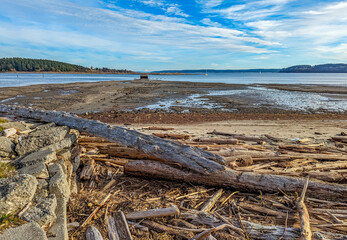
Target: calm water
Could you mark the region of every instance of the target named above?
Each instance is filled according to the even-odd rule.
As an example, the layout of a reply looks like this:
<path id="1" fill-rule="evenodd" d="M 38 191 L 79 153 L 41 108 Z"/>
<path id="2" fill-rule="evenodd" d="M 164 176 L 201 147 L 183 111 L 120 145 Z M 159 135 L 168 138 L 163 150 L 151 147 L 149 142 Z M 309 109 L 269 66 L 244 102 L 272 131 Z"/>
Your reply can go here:
<path id="1" fill-rule="evenodd" d="M 208 76 L 202 75 L 165 75 L 167 76 L 150 75 L 150 79 L 157 79 L 171 81 L 181 81 L 204 82 L 229 83 L 234 84 L 311 84 L 338 85 L 347 87 L 347 74 L 343 73 L 334 74 L 330 73 L 261 73 L 209 73 Z M 94 75 L 96 74 L 22 74 L 4 73 L 0 75 L 0 87 L 22 86 L 42 84 L 57 84 L 62 83 L 85 82 L 132 80 L 139 77 L 138 75 L 124 75 L 102 74 Z"/>
<path id="2" fill-rule="evenodd" d="M 154 109 L 164 109 L 168 110 L 174 106 L 181 106 L 219 109 L 223 110 L 223 106 L 213 102 L 209 101 L 208 96 L 234 96 L 239 97 L 246 96 L 252 100 L 250 104 L 254 107 L 271 106 L 276 108 L 305 111 L 309 112 L 313 110 L 317 111 L 321 110 L 335 112 L 343 112 L 347 111 L 347 99 L 346 95 L 332 94 L 309 93 L 305 92 L 276 90 L 264 87 L 254 86 L 249 86 L 241 90 L 213 91 L 209 91 L 203 94 L 192 94 L 181 99 L 162 99 L 156 103 L 143 107 Z M 297 73 L 211 73 L 207 76 L 203 75 L 170 75 L 164 76 L 154 75 L 150 75 L 150 79 L 157 79 L 169 81 L 215 82 L 218 83 L 243 84 L 312 84 L 331 85 L 347 87 L 347 74 L 313 74 L 307 73 L 303 74 Z M 79 82 L 88 82 L 111 81 L 132 80 L 139 77 L 140 75 L 84 74 L 0 74 L 0 86 L 5 87 L 22 86 L 42 84 L 55 84 Z M 18 95 L 18 96 L 1 100 L 0 103 L 12 103 L 17 104 L 16 99 L 24 96 Z M 61 95 L 68 95 L 73 92 L 60 92 Z M 176 100 L 180 100 L 178 105 Z M 79 90 L 69 90 L 73 91 Z"/>

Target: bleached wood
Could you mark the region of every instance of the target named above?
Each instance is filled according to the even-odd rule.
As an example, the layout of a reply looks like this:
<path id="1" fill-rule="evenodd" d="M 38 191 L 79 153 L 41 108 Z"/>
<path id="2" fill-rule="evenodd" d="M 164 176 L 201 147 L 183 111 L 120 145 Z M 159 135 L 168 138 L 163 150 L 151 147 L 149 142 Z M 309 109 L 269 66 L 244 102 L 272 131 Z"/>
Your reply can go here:
<path id="1" fill-rule="evenodd" d="M 84 119 L 72 114 L 64 112 L 50 111 L 15 106 L 11 106 L 0 104 L 0 112 L 6 112 L 6 113 L 18 116 L 37 119 L 46 122 L 53 122 L 59 125 L 64 125 L 77 130 L 87 132 L 90 134 L 107 139 L 107 140 L 116 142 L 126 146 L 130 146 L 161 159 L 169 164 L 176 165 L 189 169 L 195 172 L 204 173 L 214 172 L 224 169 L 224 159 L 220 156 L 211 153 L 198 148 L 189 146 L 176 142 L 169 141 L 153 136 L 143 134 L 136 131 L 121 127 L 108 125 L 99 121 Z"/>
<path id="2" fill-rule="evenodd" d="M 170 216 L 179 214 L 180 211 L 179 210 L 177 206 L 173 205 L 169 208 L 151 209 L 150 210 L 142 211 L 135 212 L 126 214 L 126 219 L 130 220 L 141 219 L 159 217 Z"/>

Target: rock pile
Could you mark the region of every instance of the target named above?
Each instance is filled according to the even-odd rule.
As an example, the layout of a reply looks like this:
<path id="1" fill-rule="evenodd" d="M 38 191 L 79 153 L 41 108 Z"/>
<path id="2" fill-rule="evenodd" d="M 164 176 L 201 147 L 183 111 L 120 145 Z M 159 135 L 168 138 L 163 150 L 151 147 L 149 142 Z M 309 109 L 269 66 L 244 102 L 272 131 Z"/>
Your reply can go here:
<path id="1" fill-rule="evenodd" d="M 29 124 L 21 122 L 8 122 L 4 123 L 0 123 L 0 128 L 5 130 L 0 132 L 0 164 L 12 165 L 15 169 L 14 175 L 4 178 L 0 178 L 0 216 L 4 216 L 9 214 L 17 216 L 28 223 L 18 227 L 8 229 L 0 235 L 0 239 L 8 240 L 31 239 L 40 240 L 40 239 L 63 240 L 68 239 L 66 220 L 66 205 L 71 193 L 77 193 L 76 173 L 80 160 L 80 150 L 77 141 L 79 132 L 64 126 L 57 126 L 53 123 L 47 124 Z M 27 236 L 29 232 L 31 236 Z"/>

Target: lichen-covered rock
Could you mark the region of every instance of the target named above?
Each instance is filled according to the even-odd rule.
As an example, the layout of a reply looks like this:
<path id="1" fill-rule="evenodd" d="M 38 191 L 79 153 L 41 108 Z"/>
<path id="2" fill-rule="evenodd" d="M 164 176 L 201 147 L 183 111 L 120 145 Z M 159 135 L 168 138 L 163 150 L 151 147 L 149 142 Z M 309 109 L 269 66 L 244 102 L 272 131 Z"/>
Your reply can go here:
<path id="1" fill-rule="evenodd" d="M 16 134 L 17 132 L 18 131 L 14 128 L 8 128 L 10 129 L 6 129 L 1 132 L 0 135 L 6 137 L 10 137 Z"/>
<path id="2" fill-rule="evenodd" d="M 31 165 L 18 169 L 18 173 L 23 174 L 29 174 L 34 176 L 37 178 L 48 178 L 49 176 L 49 174 L 46 166 L 44 162 L 38 162 L 33 165 Z"/>
<path id="3" fill-rule="evenodd" d="M 4 129 L 14 128 L 15 129 L 20 131 L 24 131 L 28 129 L 27 125 L 22 122 L 6 122 L 4 123 L 0 123 L 0 127 Z"/>
<path id="4" fill-rule="evenodd" d="M 73 134 L 68 134 L 65 139 L 64 139 L 60 141 L 45 147 L 41 148 L 41 150 L 45 150 L 49 149 L 53 151 L 60 151 L 65 148 L 71 148 L 71 147 L 75 141 L 76 143 L 77 137 Z"/>
<path id="5" fill-rule="evenodd" d="M 11 178 L 0 179 L 0 214 L 7 214 L 12 213 L 22 208 L 32 200 L 36 191 L 38 183 L 35 177 L 31 175 L 21 174 L 23 175 L 17 175 Z"/>
<path id="6" fill-rule="evenodd" d="M 44 179 L 37 179 L 38 183 L 37 189 L 33 199 L 33 202 L 36 203 L 40 202 L 43 199 L 41 198 L 46 198 L 49 194 L 48 185 L 48 181 Z"/>
<path id="7" fill-rule="evenodd" d="M 50 127 L 46 128 L 44 127 L 38 128 L 34 131 L 28 134 L 28 136 L 20 141 L 19 142 L 16 147 L 16 151 L 20 156 L 37 150 L 46 146 L 48 146 L 58 142 L 64 139 L 69 129 L 68 128 L 63 126 L 64 127 Z"/>
<path id="8" fill-rule="evenodd" d="M 41 226 L 45 226 L 55 222 L 56 218 L 55 209 L 56 211 L 57 203 L 56 197 L 54 194 L 50 194 L 48 197 L 41 199 L 41 200 L 37 205 L 30 208 L 21 216 L 22 219 L 28 222 L 34 221 L 38 223 Z"/>
<path id="9" fill-rule="evenodd" d="M 69 185 L 67 181 L 66 176 L 60 164 L 58 163 L 54 163 L 48 166 L 49 173 L 51 177 L 51 178 L 49 182 L 49 189 L 50 193 L 55 194 L 57 197 L 62 196 L 66 201 L 69 199 L 70 193 Z"/>
<path id="10" fill-rule="evenodd" d="M 0 157 L 9 157 L 13 152 L 13 150 L 15 146 L 13 142 L 8 138 L 6 137 L 0 137 Z"/>
<path id="11" fill-rule="evenodd" d="M 11 228 L 7 230 L 2 234 L 0 235 L 0 239 L 3 240 L 47 240 L 46 234 L 44 230 L 35 222 L 31 222 L 26 224 L 25 224 L 15 228 Z"/>
<path id="12" fill-rule="evenodd" d="M 57 160 L 55 151 L 53 151 L 49 149 L 46 150 L 40 150 L 36 152 L 34 152 L 30 154 L 15 161 L 15 163 L 14 164 L 18 167 L 16 168 L 21 168 L 33 165 L 40 162 L 46 164 L 46 165 L 53 161 Z"/>

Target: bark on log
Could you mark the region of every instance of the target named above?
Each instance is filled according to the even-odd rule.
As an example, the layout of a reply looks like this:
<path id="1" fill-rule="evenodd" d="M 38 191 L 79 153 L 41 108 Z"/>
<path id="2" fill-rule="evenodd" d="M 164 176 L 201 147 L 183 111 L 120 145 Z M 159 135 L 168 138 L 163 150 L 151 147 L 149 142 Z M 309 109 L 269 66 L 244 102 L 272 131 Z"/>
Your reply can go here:
<path id="1" fill-rule="evenodd" d="M 124 170 L 126 174 L 138 176 L 151 177 L 187 182 L 211 186 L 226 187 L 247 191 L 278 192 L 278 189 L 291 193 L 300 192 L 305 180 L 293 177 L 273 175 L 266 175 L 249 172 L 241 172 L 229 169 L 213 174 L 203 175 L 196 173 L 181 170 L 159 162 L 151 161 L 134 161 L 126 164 Z M 311 180 L 307 191 L 307 195 L 313 197 L 323 199 L 338 200 L 343 202 L 347 202 L 347 186 L 342 184 L 325 183 Z"/>
<path id="2" fill-rule="evenodd" d="M 126 215 L 126 219 L 130 220 L 143 219 L 148 218 L 161 217 L 175 215 L 179 214 L 180 212 L 177 206 L 173 205 L 172 207 L 168 208 L 155 209 L 151 209 L 146 211 L 142 211 L 130 213 Z"/>
<path id="3" fill-rule="evenodd" d="M 4 112 L 18 116 L 37 119 L 46 122 L 54 122 L 59 125 L 64 125 L 77 130 L 87 132 L 96 136 L 102 137 L 110 141 L 116 142 L 126 146 L 130 146 L 161 159 L 169 164 L 180 166 L 202 174 L 216 171 L 224 169 L 224 159 L 220 156 L 211 153 L 194 147 L 184 145 L 176 142 L 168 141 L 156 137 L 143 134 L 136 131 L 121 127 L 113 126 L 94 120 L 89 120 L 81 118 L 69 113 L 62 112 L 41 110 L 16 106 L 0 105 L 0 112 Z"/>

